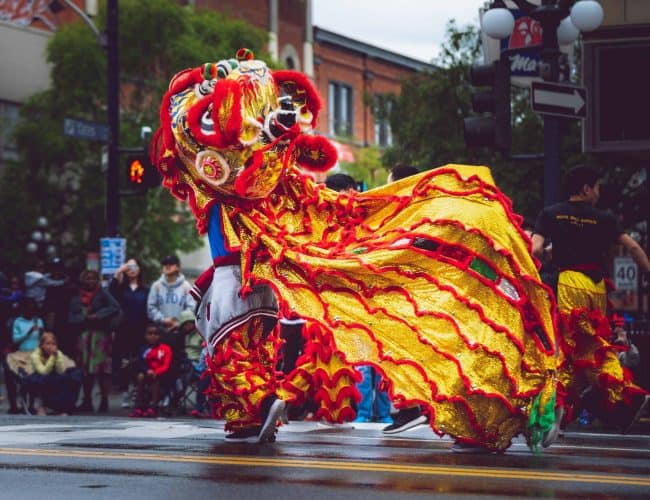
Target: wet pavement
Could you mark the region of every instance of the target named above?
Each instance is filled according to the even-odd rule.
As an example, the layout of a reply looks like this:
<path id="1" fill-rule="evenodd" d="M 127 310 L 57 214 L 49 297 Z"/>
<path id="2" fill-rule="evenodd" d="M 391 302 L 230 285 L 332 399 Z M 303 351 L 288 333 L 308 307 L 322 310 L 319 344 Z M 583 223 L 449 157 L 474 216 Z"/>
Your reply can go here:
<path id="1" fill-rule="evenodd" d="M 624 436 L 602 432 L 570 431 L 554 446 L 540 454 L 531 453 L 522 440 L 517 440 L 504 455 L 458 455 L 450 452 L 451 440 L 436 437 L 426 426 L 389 438 L 382 436 L 380 424 L 355 424 L 353 428 L 329 428 L 313 422 L 292 422 L 279 430 L 277 443 L 262 445 L 224 443 L 223 421 L 176 419 L 134 419 L 100 416 L 46 417 L 4 416 L 0 418 L 0 498 L 50 498 L 173 499 L 205 495 L 209 498 L 264 499 L 406 499 L 437 496 L 514 498 L 536 496 L 555 498 L 650 498 L 650 435 L 640 433 Z M 644 430 L 645 421 L 636 431 Z"/>

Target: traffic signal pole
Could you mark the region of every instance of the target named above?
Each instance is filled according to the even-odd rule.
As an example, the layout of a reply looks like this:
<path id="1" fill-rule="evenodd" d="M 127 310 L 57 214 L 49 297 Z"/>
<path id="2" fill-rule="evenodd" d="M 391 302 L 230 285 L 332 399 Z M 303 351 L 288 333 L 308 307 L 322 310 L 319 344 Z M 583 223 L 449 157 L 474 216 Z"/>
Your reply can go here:
<path id="1" fill-rule="evenodd" d="M 544 176 L 543 189 L 544 207 L 560 202 L 561 168 L 561 160 L 560 156 L 561 144 L 561 136 L 560 132 L 561 118 L 553 115 L 543 114 L 544 151 Z M 544 0 L 542 5 L 530 14 L 541 23 L 542 29 L 542 47 L 541 56 L 544 67 L 542 74 L 544 81 L 556 83 L 559 81 L 559 67 L 560 51 L 557 34 L 557 29 L 561 21 L 568 13 L 553 5 L 548 0 Z"/>
<path id="2" fill-rule="evenodd" d="M 109 128 L 108 157 L 108 166 L 106 176 L 106 237 L 116 237 L 119 233 L 120 209 L 119 184 L 119 60 L 118 37 L 118 0 L 107 0 L 107 58 L 108 62 L 107 81 L 107 120 Z"/>

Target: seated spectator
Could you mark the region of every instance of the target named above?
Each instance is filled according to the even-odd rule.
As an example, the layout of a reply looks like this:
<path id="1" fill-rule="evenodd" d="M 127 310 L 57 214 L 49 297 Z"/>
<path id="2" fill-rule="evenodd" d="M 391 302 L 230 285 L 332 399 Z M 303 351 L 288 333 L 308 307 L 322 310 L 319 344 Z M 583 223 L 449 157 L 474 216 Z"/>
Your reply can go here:
<path id="1" fill-rule="evenodd" d="M 11 351 L 15 351 L 7 355 L 5 366 L 5 382 L 9 403 L 9 408 L 8 413 L 13 414 L 21 413 L 17 405 L 17 398 L 16 387 L 18 372 L 18 368 L 31 367 L 31 363 L 30 356 L 32 351 L 38 347 L 40 336 L 44 329 L 44 324 L 42 319 L 38 316 L 36 302 L 33 298 L 23 297 L 20 303 L 19 310 L 19 315 L 14 320 L 12 324 Z"/>
<path id="2" fill-rule="evenodd" d="M 158 416 L 158 405 L 160 401 L 161 390 L 169 388 L 170 376 L 169 372 L 172 359 L 172 352 L 170 347 L 160 341 L 161 334 L 160 327 L 155 324 L 151 324 L 146 327 L 145 334 L 145 344 L 140 351 L 136 368 L 136 407 L 130 415 L 132 417 L 150 417 L 154 418 Z"/>
<path id="3" fill-rule="evenodd" d="M 50 332 L 44 332 L 41 337 L 38 348 L 31 353 L 33 373 L 26 377 L 25 382 L 29 392 L 34 398 L 37 415 L 42 416 L 46 415 L 46 407 L 60 414 L 66 415 L 74 410 L 81 384 L 81 371 L 75 367 L 74 362 L 58 349 L 56 336 Z"/>

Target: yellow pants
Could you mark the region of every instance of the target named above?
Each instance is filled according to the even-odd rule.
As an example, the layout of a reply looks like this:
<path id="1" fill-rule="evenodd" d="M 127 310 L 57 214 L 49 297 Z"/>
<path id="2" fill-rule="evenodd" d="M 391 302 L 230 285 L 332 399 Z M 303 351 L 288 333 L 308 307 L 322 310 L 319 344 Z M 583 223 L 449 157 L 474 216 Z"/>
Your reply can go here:
<path id="1" fill-rule="evenodd" d="M 629 371 L 623 369 L 610 342 L 612 331 L 606 314 L 607 304 L 607 292 L 604 280 L 594 283 L 588 276 L 576 271 L 562 271 L 559 276 L 557 297 L 561 318 L 560 330 L 561 334 L 560 341 L 563 357 L 558 373 L 559 381 L 558 396 L 569 411 L 588 387 L 598 391 L 605 408 L 611 408 L 618 403 L 627 401 L 631 396 L 644 392 L 632 383 Z"/>

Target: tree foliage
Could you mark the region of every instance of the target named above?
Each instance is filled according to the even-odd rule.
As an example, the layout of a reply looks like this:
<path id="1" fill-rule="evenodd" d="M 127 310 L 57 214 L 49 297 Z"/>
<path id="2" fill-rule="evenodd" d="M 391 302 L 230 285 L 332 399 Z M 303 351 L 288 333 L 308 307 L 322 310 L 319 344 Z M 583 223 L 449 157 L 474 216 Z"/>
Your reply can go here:
<path id="1" fill-rule="evenodd" d="M 470 85 L 468 80 L 471 64 L 479 63 L 480 41 L 478 29 L 470 26 L 459 29 L 453 22 L 448 23 L 446 40 L 434 72 L 415 75 L 403 82 L 401 94 L 393 104 L 390 119 L 395 144 L 383 156 L 383 164 L 409 163 L 422 169 L 429 169 L 449 163 L 462 163 L 486 165 L 490 167 L 498 186 L 512 199 L 515 211 L 532 221 L 543 206 L 543 160 L 515 160 L 487 149 L 469 150 L 465 146 L 462 128 L 463 118 L 471 116 Z M 644 166 L 642 157 L 615 155 L 594 156 L 582 153 L 580 120 L 568 120 L 561 121 L 561 169 L 563 173 L 576 164 L 589 163 L 601 170 L 606 183 L 602 191 L 601 206 L 619 213 L 625 228 L 632 228 L 644 218 L 640 187 L 635 187 Z M 528 89 L 513 87 L 511 98 L 513 155 L 543 154 L 543 121 L 541 116 L 532 111 Z M 572 76 L 578 84 L 580 76 L 575 70 Z M 576 46 L 576 58 L 580 56 L 579 47 Z"/>
<path id="2" fill-rule="evenodd" d="M 376 145 L 358 149 L 355 153 L 355 162 L 341 162 L 341 170 L 352 177 L 359 182 L 365 183 L 366 189 L 371 189 L 382 185 L 386 183 L 388 173 L 382 162 L 381 151 Z"/>
<path id="3" fill-rule="evenodd" d="M 76 267 L 83 266 L 87 252 L 97 252 L 99 239 L 105 232 L 104 202 L 105 174 L 101 166 L 102 144 L 64 136 L 63 118 L 75 118 L 106 123 L 106 53 L 85 24 L 80 21 L 60 27 L 47 45 L 47 61 L 51 68 L 51 88 L 30 97 L 24 104 L 15 134 L 20 160 L 6 166 L 0 185 L 0 232 L 13 235 L 0 249 L 0 265 L 26 266 L 24 250 L 39 214 L 50 219 L 52 237 L 65 261 Z M 119 5 L 120 109 L 120 147 L 140 147 L 139 130 L 144 124 L 155 130 L 158 125 L 158 105 L 171 76 L 182 69 L 233 56 L 239 47 L 249 47 L 263 60 L 262 48 L 267 40 L 265 32 L 215 11 L 199 11 L 165 0 L 120 0 Z M 177 203 L 163 188 L 155 188 L 144 195 L 121 199 L 121 234 L 128 239 L 128 253 L 142 258 L 152 266 L 161 255 L 181 250 L 188 251 L 197 248 L 200 243 L 195 231 L 193 218 L 184 205 Z M 96 22 L 101 32 L 106 23 L 104 3 Z M 124 188 L 125 158 L 121 158 L 120 169 Z"/>

